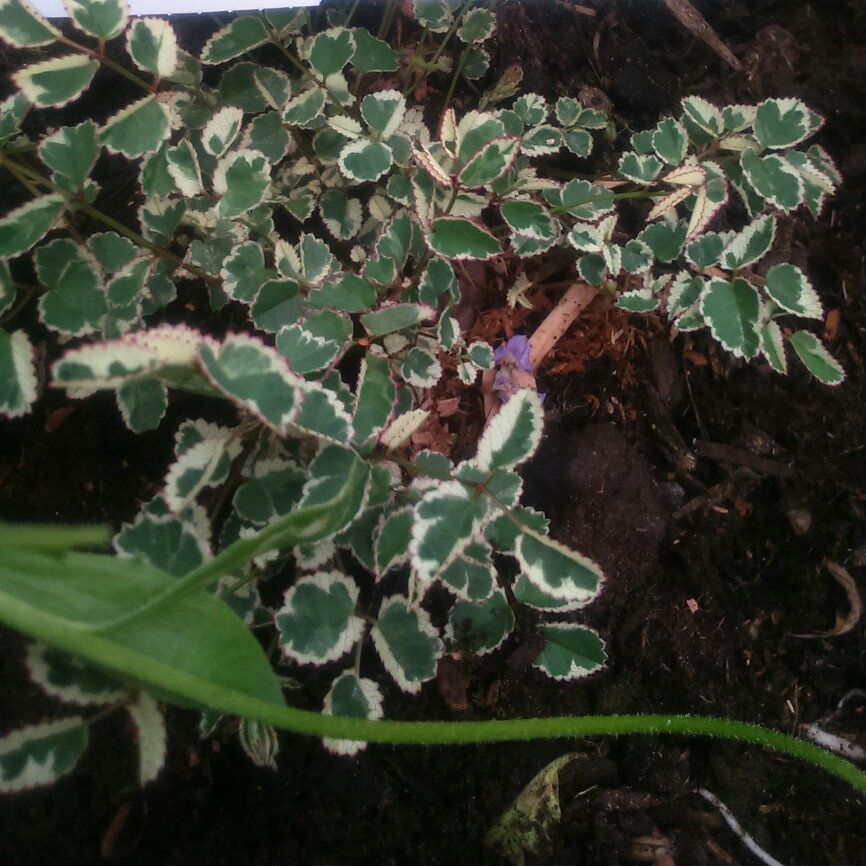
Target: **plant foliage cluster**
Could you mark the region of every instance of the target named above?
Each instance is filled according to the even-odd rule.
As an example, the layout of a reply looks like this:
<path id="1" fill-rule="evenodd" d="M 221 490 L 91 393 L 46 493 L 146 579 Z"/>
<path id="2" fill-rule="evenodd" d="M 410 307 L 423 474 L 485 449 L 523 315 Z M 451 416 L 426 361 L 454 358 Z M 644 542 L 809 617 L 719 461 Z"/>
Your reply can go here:
<path id="1" fill-rule="evenodd" d="M 64 347 L 51 366 L 50 383 L 77 399 L 112 391 L 125 423 L 137 433 L 158 427 L 173 389 L 229 402 L 238 420 L 226 426 L 191 417 L 180 424 L 162 491 L 112 537 L 116 557 L 72 552 L 45 532 L 8 532 L 1 538 L 0 615 L 8 623 L 75 655 L 38 645 L 30 652 L 30 671 L 43 688 L 74 703 L 125 707 L 140 732 L 143 782 L 155 776 L 165 745 L 157 703 L 76 659 L 81 656 L 158 695 L 238 713 L 282 702 L 280 683 L 250 629 L 261 630 L 291 666 L 326 665 L 335 673 L 322 713 L 361 719 L 382 718 L 383 694 L 371 650 L 398 689 L 413 694 L 436 675 L 438 661 L 450 647 L 491 653 L 509 636 L 518 605 L 537 611 L 541 644 L 534 665 L 553 678 L 570 681 L 604 666 L 602 639 L 571 615 L 598 595 L 604 576 L 593 562 L 549 537 L 545 516 L 521 504 L 520 467 L 538 448 L 544 417 L 539 394 L 520 388 L 488 423 L 470 460 L 412 448 L 412 436 L 429 418 L 422 397 L 448 375 L 471 387 L 496 364 L 491 344 L 466 341 L 453 311 L 461 296 L 454 263 L 510 255 L 521 263 L 558 248 L 579 278 L 636 314 L 662 310 L 682 332 L 705 329 L 730 353 L 787 372 L 789 348 L 822 382 L 839 383 L 843 371 L 813 334 L 795 323 L 823 317 L 821 302 L 805 274 L 792 264 L 763 265 L 776 235 L 777 215 L 804 206 L 817 215 L 840 179 L 824 149 L 807 143 L 822 121 L 797 99 L 717 108 L 697 96 L 683 100 L 681 114 L 635 135 L 609 176 L 591 179 L 578 175 L 610 118 L 567 95 L 552 103 L 504 78 L 486 91 L 477 110 L 444 109 L 435 127 L 408 97 L 428 74 L 452 78 L 483 79 L 495 14 L 454 0 L 414 0 L 420 38 L 414 53 L 401 52 L 339 16 L 316 32 L 306 11 L 273 11 L 236 18 L 213 35 L 197 57 L 180 47 L 170 21 L 129 17 L 124 0 L 66 0 L 78 38 L 67 37 L 22 0 L 0 0 L 0 38 L 43 55 L 14 74 L 15 92 L 0 105 L 0 167 L 27 199 L 0 219 L 0 411 L 12 419 L 30 411 L 39 396 L 32 337 L 14 321 L 29 302 Z M 0 740 L 0 787 L 11 790 L 48 781 L 69 770 L 86 744 L 87 721 L 78 717 L 24 729 Z M 125 77 L 141 94 L 116 113 L 29 137 L 31 114 L 71 104 L 90 87 L 101 66 Z M 206 284 L 213 313 L 231 304 L 244 310 L 249 327 L 218 339 L 165 318 L 192 280 Z M 105 153 L 125 156 L 138 180 L 137 222 L 126 226 L 105 213 L 94 170 Z M 239 738 L 255 761 L 272 766 L 277 743 L 271 727 L 244 720 Z M 646 199 L 641 231 L 623 235 L 617 207 Z M 259 591 L 265 580 L 294 575 L 276 610 L 263 603 Z M 445 622 L 435 625 L 424 603 L 435 586 L 453 600 Z M 748 216 L 738 229 L 722 229 L 719 214 L 733 199 Z M 557 156 L 575 175 L 554 181 L 544 167 Z M 362 743 L 326 736 L 327 748 L 352 754 Z M 515 562 L 516 580 L 501 579 L 502 556 Z M 130 63 L 118 64 L 108 44 L 124 46 Z"/>

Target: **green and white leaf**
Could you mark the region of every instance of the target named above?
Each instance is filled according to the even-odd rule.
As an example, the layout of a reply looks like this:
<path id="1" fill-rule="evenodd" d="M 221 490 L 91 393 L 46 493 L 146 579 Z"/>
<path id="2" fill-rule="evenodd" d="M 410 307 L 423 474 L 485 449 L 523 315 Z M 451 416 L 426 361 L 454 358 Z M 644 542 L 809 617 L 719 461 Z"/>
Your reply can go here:
<path id="1" fill-rule="evenodd" d="M 479 601 L 489 598 L 496 585 L 496 573 L 492 558 L 491 546 L 484 540 L 475 540 L 469 544 L 464 552 L 453 557 L 437 575 L 439 581 L 461 598 L 471 601 Z"/>
<path id="2" fill-rule="evenodd" d="M 683 121 L 693 142 L 697 144 L 703 144 L 721 136 L 724 130 L 724 119 L 718 108 L 701 97 L 691 96 L 682 99 L 683 115 Z"/>
<path id="3" fill-rule="evenodd" d="M 60 107 L 79 97 L 90 84 L 99 66 L 98 61 L 89 59 L 85 54 L 72 54 L 39 62 L 26 67 L 13 74 L 13 80 L 28 101 L 39 107 Z"/>
<path id="4" fill-rule="evenodd" d="M 139 755 L 139 783 L 142 787 L 156 779 L 164 766 L 167 752 L 167 731 L 163 714 L 156 700 L 145 691 L 138 691 L 135 701 L 124 705 L 135 729 Z"/>
<path id="5" fill-rule="evenodd" d="M 753 123 L 755 137 L 762 148 L 779 149 L 791 147 L 807 138 L 814 130 L 812 126 L 812 113 L 800 100 L 789 98 L 769 99 L 757 106 Z"/>
<path id="6" fill-rule="evenodd" d="M 375 181 L 389 170 L 393 162 L 393 153 L 387 145 L 381 142 L 358 139 L 347 144 L 340 153 L 339 162 L 340 169 L 346 178 L 359 183 Z"/>
<path id="7" fill-rule="evenodd" d="M 621 264 L 623 269 L 632 274 L 642 273 L 648 270 L 652 265 L 654 260 L 652 250 L 645 242 L 632 238 L 622 248 L 622 255 Z"/>
<path id="8" fill-rule="evenodd" d="M 133 103 L 110 118 L 102 128 L 99 142 L 113 152 L 121 153 L 130 158 L 136 158 L 155 151 L 163 141 L 167 139 L 171 131 L 169 110 L 155 97 L 150 96 Z"/>
<path id="9" fill-rule="evenodd" d="M 193 145 L 188 140 L 182 139 L 177 146 L 169 147 L 166 152 L 166 168 L 174 181 L 178 191 L 185 197 L 190 198 L 201 194 L 204 190 L 204 184 L 197 154 Z"/>
<path id="10" fill-rule="evenodd" d="M 288 514 L 300 501 L 305 474 L 293 465 L 281 460 L 259 460 L 253 466 L 253 477 L 238 488 L 233 498 L 233 503 L 238 513 L 243 519 L 260 526 L 270 523 L 277 518 Z"/>
<path id="11" fill-rule="evenodd" d="M 684 219 L 673 223 L 665 221 L 654 223 L 648 226 L 638 235 L 638 239 L 644 242 L 651 248 L 656 259 L 662 263 L 670 263 L 679 257 L 686 239 L 688 225 Z"/>
<path id="12" fill-rule="evenodd" d="M 688 134 L 683 125 L 673 118 L 665 118 L 656 127 L 652 135 L 652 145 L 655 152 L 665 163 L 676 166 L 682 162 L 686 155 L 688 147 Z"/>
<path id="13" fill-rule="evenodd" d="M 352 437 L 352 418 L 336 394 L 315 382 L 306 382 L 301 386 L 302 398 L 299 410 L 292 422 L 292 427 L 307 435 L 312 434 L 322 439 L 346 445 Z"/>
<path id="14" fill-rule="evenodd" d="M 355 613 L 359 590 L 352 579 L 338 572 L 319 572 L 301 578 L 286 592 L 283 603 L 275 615 L 275 622 L 279 635 L 279 644 L 284 655 L 301 664 L 322 664 L 336 660 L 349 651 L 362 636 L 365 628 L 364 620 Z"/>
<path id="15" fill-rule="evenodd" d="M 410 560 L 408 552 L 414 520 L 413 512 L 410 506 L 399 510 L 382 519 L 374 540 L 374 555 L 376 575 L 381 578 L 390 570 L 404 564 Z"/>
<path id="16" fill-rule="evenodd" d="M 500 245 L 496 238 L 486 230 L 470 220 L 456 217 L 441 217 L 432 221 L 430 232 L 425 239 L 431 251 L 450 259 L 462 259 L 485 260 L 498 255 L 501 251 Z"/>
<path id="17" fill-rule="evenodd" d="M 169 507 L 174 514 L 181 514 L 197 497 L 204 489 L 221 484 L 227 479 L 231 463 L 240 454 L 241 444 L 231 429 L 208 424 L 207 437 L 184 449 L 178 440 L 177 458 L 168 471 L 165 482 L 164 496 Z"/>
<path id="18" fill-rule="evenodd" d="M 363 73 L 374 72 L 392 72 L 397 70 L 400 58 L 398 53 L 382 40 L 375 37 L 367 30 L 363 28 L 353 28 L 353 34 L 355 45 L 355 51 L 351 62 L 354 68 Z"/>
<path id="19" fill-rule="evenodd" d="M 544 647 L 534 661 L 533 666 L 539 669 L 552 678 L 561 681 L 570 681 L 583 678 L 603 668 L 607 660 L 604 643 L 595 631 L 587 627 L 569 623 L 542 625 L 539 630 L 545 641 Z"/>
<path id="20" fill-rule="evenodd" d="M 496 27 L 496 18 L 492 10 L 483 8 L 475 8 L 466 13 L 463 17 L 461 26 L 457 30 L 457 36 L 463 42 L 469 44 L 481 43 L 492 36 Z"/>
<path id="21" fill-rule="evenodd" d="M 168 405 L 168 392 L 166 386 L 157 379 L 145 378 L 125 382 L 116 390 L 116 400 L 125 424 L 134 434 L 156 429 L 164 416 Z"/>
<path id="22" fill-rule="evenodd" d="M 651 154 L 640 154 L 629 152 L 620 158 L 618 169 L 619 175 L 640 184 L 648 184 L 655 180 L 660 174 L 664 164 L 655 156 Z"/>
<path id="23" fill-rule="evenodd" d="M 531 201 L 514 201 L 503 202 L 499 209 L 503 218 L 511 230 L 522 236 L 538 240 L 548 240 L 555 239 L 558 233 L 558 227 L 547 210 L 541 205 Z"/>
<path id="24" fill-rule="evenodd" d="M 355 53 L 355 43 L 353 31 L 340 27 L 327 30 L 315 35 L 303 49 L 312 67 L 318 74 L 325 77 L 341 72 L 345 65 L 351 61 Z"/>
<path id="25" fill-rule="evenodd" d="M 38 395 L 38 383 L 35 364 L 35 352 L 25 331 L 21 330 L 10 333 L 0 328 L 0 414 L 10 418 L 21 417 L 29 412 Z"/>
<path id="26" fill-rule="evenodd" d="M 28 726 L 0 738 L 0 793 L 13 793 L 51 784 L 74 768 L 87 746 L 88 740 L 88 726 L 81 717 L 71 717 L 58 721 Z"/>
<path id="27" fill-rule="evenodd" d="M 410 605 L 403 595 L 396 595 L 382 601 L 377 621 L 371 632 L 375 648 L 386 669 L 400 688 L 407 693 L 415 694 L 420 690 L 422 683 L 430 680 L 435 676 L 438 658 L 443 654 L 444 647 L 427 613 L 419 607 Z"/>
<path id="28" fill-rule="evenodd" d="M 521 143 L 521 152 L 529 156 L 534 157 L 554 154 L 563 146 L 563 137 L 561 131 L 554 126 L 542 124 L 528 131 L 523 137 Z"/>
<path id="29" fill-rule="evenodd" d="M 129 6 L 126 0 L 64 0 L 65 7 L 75 24 L 83 31 L 101 40 L 107 40 L 115 37 L 122 33 L 126 27 L 129 16 Z"/>
<path id="30" fill-rule="evenodd" d="M 824 314 L 823 307 L 817 293 L 806 276 L 799 268 L 791 264 L 785 263 L 770 267 L 764 277 L 764 289 L 777 305 L 786 311 L 807 318 L 822 319 Z"/>
<path id="31" fill-rule="evenodd" d="M 642 313 L 650 312 L 658 308 L 660 304 L 660 299 L 654 296 L 650 286 L 643 286 L 641 288 L 620 293 L 617 297 L 616 302 L 617 307 L 631 312 Z"/>
<path id="32" fill-rule="evenodd" d="M 759 295 L 755 287 L 742 278 L 734 278 L 732 282 L 714 277 L 708 281 L 700 300 L 700 311 L 715 338 L 729 351 L 736 356 L 750 359 L 755 357 L 760 348 L 759 327 L 761 304 Z"/>
<path id="33" fill-rule="evenodd" d="M 396 400 L 396 388 L 388 361 L 369 353 L 362 359 L 355 400 L 353 425 L 354 429 L 354 440 L 358 447 L 362 447 L 372 438 L 378 435 L 388 424 L 392 417 Z"/>
<path id="34" fill-rule="evenodd" d="M 569 601 L 555 598 L 541 590 L 523 574 L 519 574 L 512 586 L 512 591 L 516 600 L 520 603 L 545 612 L 570 612 L 578 609 L 584 605 L 579 601 Z"/>
<path id="35" fill-rule="evenodd" d="M 138 68 L 163 78 L 173 75 L 178 66 L 178 41 L 172 25 L 164 19 L 156 18 L 136 18 L 127 30 L 126 37 L 127 50 Z"/>
<path id="36" fill-rule="evenodd" d="M 788 372 L 787 359 L 784 344 L 784 337 L 780 327 L 776 321 L 770 319 L 762 328 L 760 334 L 760 352 L 766 359 L 771 367 L 778 372 L 784 374 Z"/>
<path id="37" fill-rule="evenodd" d="M 292 369 L 303 376 L 329 367 L 342 352 L 351 333 L 351 323 L 347 316 L 331 310 L 324 310 L 318 313 L 310 314 L 302 323 L 287 326 L 280 331 L 277 338 L 277 348 L 288 361 Z"/>
<path id="38" fill-rule="evenodd" d="M 221 157 L 235 141 L 240 133 L 243 120 L 243 112 L 240 108 L 233 106 L 224 106 L 217 111 L 206 124 L 201 133 L 203 147 L 208 153 L 217 158 Z"/>
<path id="39" fill-rule="evenodd" d="M 796 169 L 783 157 L 773 154 L 761 158 L 752 150 L 747 150 L 742 154 L 741 165 L 746 179 L 754 190 L 775 206 L 786 212 L 793 210 L 802 202 L 804 191 L 803 181 Z"/>
<path id="40" fill-rule="evenodd" d="M 74 127 L 62 127 L 41 140 L 38 150 L 40 158 L 52 171 L 52 181 L 66 191 L 73 194 L 78 193 L 89 176 L 99 153 L 96 131 L 96 126 L 92 121 L 88 120 Z"/>
<path id="41" fill-rule="evenodd" d="M 415 327 L 433 318 L 436 313 L 436 309 L 425 304 L 409 303 L 398 303 L 382 306 L 376 310 L 360 317 L 361 322 L 370 337 L 374 339 L 399 331 Z"/>
<path id="42" fill-rule="evenodd" d="M 728 240 L 721 254 L 720 260 L 723 267 L 733 271 L 749 265 L 761 259 L 771 248 L 775 238 L 776 224 L 775 216 L 771 214 L 765 214 L 754 220 Z"/>
<path id="43" fill-rule="evenodd" d="M 54 42 L 61 34 L 51 23 L 33 8 L 27 0 L 0 0 L 0 37 L 10 44 L 19 48 L 29 48 L 45 46 Z"/>
<path id="44" fill-rule="evenodd" d="M 521 389 L 506 402 L 498 414 L 488 423 L 479 441 L 475 462 L 482 470 L 490 470 L 515 467 L 529 458 L 536 450 L 541 439 L 544 415 L 540 399 L 537 393 L 528 389 Z"/>
<path id="45" fill-rule="evenodd" d="M 219 30 L 207 40 L 201 54 L 201 61 L 206 64 L 219 64 L 239 56 L 268 41 L 269 37 L 268 32 L 261 19 L 248 16 L 240 16 Z"/>
<path id="46" fill-rule="evenodd" d="M 38 642 L 29 644 L 27 648 L 26 664 L 31 680 L 47 694 L 64 702 L 87 706 L 111 703 L 120 699 L 126 691 L 116 679 L 90 664 L 59 649 Z"/>
<path id="47" fill-rule="evenodd" d="M 270 163 L 261 152 L 250 149 L 241 149 L 228 153 L 217 165 L 213 178 L 214 191 L 221 197 L 216 209 L 219 215 L 230 218 L 242 215 L 261 203 L 270 187 Z"/>
<path id="48" fill-rule="evenodd" d="M 672 317 L 682 314 L 698 302 L 704 287 L 704 281 L 701 277 L 692 275 L 689 271 L 680 271 L 675 277 L 670 289 L 667 302 L 667 313 Z"/>
<path id="49" fill-rule="evenodd" d="M 374 720 L 384 718 L 383 697 L 377 684 L 372 680 L 360 677 L 353 671 L 346 671 L 334 680 L 328 693 L 325 698 L 322 712 L 326 715 Z M 366 747 L 365 742 L 341 739 L 323 738 L 323 745 L 329 751 L 337 755 L 353 756 Z"/>
<path id="50" fill-rule="evenodd" d="M 801 331 L 793 334 L 788 339 L 798 357 L 812 375 L 825 384 L 833 386 L 840 384 L 845 378 L 845 372 L 841 366 L 830 354 L 818 338 L 806 331 Z"/>
<path id="51" fill-rule="evenodd" d="M 599 591 L 604 578 L 598 565 L 586 557 L 526 526 L 516 539 L 515 552 L 523 574 L 543 592 L 553 597 L 583 605 L 595 598 Z"/>
<path id="52" fill-rule="evenodd" d="M 244 752 L 256 766 L 277 770 L 276 756 L 279 752 L 279 742 L 277 732 L 272 726 L 247 719 L 241 719 L 238 728 L 238 740 Z"/>
<path id="53" fill-rule="evenodd" d="M 317 128 L 324 122 L 323 110 L 325 102 L 325 94 L 321 88 L 314 87 L 293 97 L 287 102 L 283 114 L 283 120 L 287 125 L 310 129 Z"/>
<path id="54" fill-rule="evenodd" d="M 487 600 L 478 603 L 459 601 L 451 608 L 445 634 L 449 641 L 461 647 L 467 646 L 470 651 L 478 655 L 484 655 L 498 648 L 513 630 L 515 619 L 504 592 L 498 588 Z"/>
<path id="55" fill-rule="evenodd" d="M 282 436 L 287 432 L 289 424 L 296 416 L 300 391 L 303 382 L 290 368 L 284 357 L 273 348 L 248 335 L 237 334 L 227 337 L 220 347 L 203 342 L 199 348 L 199 355 L 203 370 L 215 387 L 239 405 L 254 413 Z"/>
<path id="56" fill-rule="evenodd" d="M 431 351 L 420 346 L 413 346 L 403 359 L 399 368 L 399 375 L 409 384 L 418 388 L 431 388 L 438 382 L 442 374 L 442 367 L 436 355 Z"/>
<path id="57" fill-rule="evenodd" d="M 360 107 L 361 115 L 369 128 L 374 133 L 383 141 L 388 139 L 396 133 L 405 116 L 406 110 L 406 102 L 404 97 L 398 90 L 385 90 L 369 94 L 363 99 Z"/>
<path id="58" fill-rule="evenodd" d="M 492 183 L 503 175 L 510 169 L 517 157 L 521 142 L 520 137 L 501 137 L 491 141 L 484 145 L 472 156 L 461 170 L 458 176 L 458 180 L 461 186 L 468 188 L 477 188 L 486 186 Z"/>
<path id="59" fill-rule="evenodd" d="M 327 192 L 323 195 L 319 203 L 319 211 L 327 229 L 337 240 L 347 240 L 358 234 L 362 224 L 362 209 L 360 200 L 348 197 L 343 191 L 334 189 Z"/>

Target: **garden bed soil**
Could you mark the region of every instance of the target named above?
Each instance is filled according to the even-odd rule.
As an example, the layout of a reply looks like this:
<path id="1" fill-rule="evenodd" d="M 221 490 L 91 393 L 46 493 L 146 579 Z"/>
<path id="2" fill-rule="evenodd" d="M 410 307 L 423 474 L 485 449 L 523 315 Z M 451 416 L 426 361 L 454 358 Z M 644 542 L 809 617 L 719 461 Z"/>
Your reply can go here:
<path id="1" fill-rule="evenodd" d="M 416 699 L 385 686 L 387 717 L 402 719 L 480 719 L 598 713 L 702 713 L 749 721 L 790 733 L 831 713 L 848 690 L 866 686 L 864 622 L 842 636 L 798 638 L 830 631 L 850 600 L 825 563 L 844 565 L 861 590 L 866 572 L 866 373 L 866 281 L 864 251 L 866 184 L 866 10 L 858 0 L 822 3 L 775 0 L 694 2 L 743 65 L 737 72 L 677 24 L 659 1 L 500 3 L 493 74 L 523 62 L 524 88 L 551 98 L 590 87 L 630 129 L 642 129 L 694 92 L 720 104 L 798 96 L 827 119 L 817 138 L 837 161 L 846 181 L 817 222 L 800 212 L 781 219 L 780 256 L 805 267 L 826 302 L 829 344 L 849 376 L 836 390 L 820 386 L 798 368 L 787 377 L 733 360 L 700 335 L 673 338 L 661 321 L 625 315 L 597 303 L 541 371 L 548 418 L 542 450 L 526 469 L 527 498 L 550 513 L 554 534 L 601 562 L 610 579 L 599 600 L 582 613 L 608 643 L 610 666 L 587 681 L 557 685 L 532 668 L 533 624 L 523 617 L 505 646 L 491 657 L 452 657 Z M 570 750 L 582 753 L 560 776 L 562 817 L 530 864 L 628 864 L 635 839 L 655 835 L 670 841 L 677 866 L 757 863 L 695 789 L 705 787 L 718 795 L 764 847 L 787 866 L 866 864 L 866 802 L 842 782 L 799 762 L 751 747 L 697 738 L 648 736 L 437 748 L 373 746 L 352 760 L 329 755 L 317 740 L 281 733 L 277 772 L 252 766 L 229 730 L 202 742 L 194 715 L 169 707 L 169 761 L 158 781 L 139 791 L 130 732 L 117 717 L 99 724 L 79 768 L 52 788 L 0 800 L 0 861 L 12 864 L 301 864 L 495 864 L 507 862 L 484 846 L 485 834 L 526 783 L 547 763 Z M 175 399 L 159 430 L 136 437 L 124 428 L 111 398 L 70 403 L 61 392 L 48 391 L 32 416 L 0 426 L 0 517 L 11 520 L 122 523 L 159 488 L 170 457 L 173 429 L 191 410 L 186 398 Z M 58 712 L 24 676 L 22 639 L 0 630 L 0 717 L 4 731 Z M 320 707 L 325 680 L 305 672 L 297 703 Z M 177 19 L 182 44 L 200 43 L 212 21 Z M 842 728 L 863 735 L 866 716 L 856 700 L 847 706 Z M 117 189 L 118 211 L 128 206 L 129 190 Z"/>

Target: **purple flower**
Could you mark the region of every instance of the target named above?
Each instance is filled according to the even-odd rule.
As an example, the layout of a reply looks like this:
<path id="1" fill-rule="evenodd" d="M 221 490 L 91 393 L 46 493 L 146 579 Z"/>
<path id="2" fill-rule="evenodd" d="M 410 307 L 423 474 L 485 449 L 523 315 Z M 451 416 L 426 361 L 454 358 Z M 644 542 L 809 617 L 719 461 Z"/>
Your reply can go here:
<path id="1" fill-rule="evenodd" d="M 508 358 L 511 365 L 527 373 L 533 373 L 533 369 L 530 361 L 530 344 L 528 338 L 523 335 L 515 335 L 504 344 L 494 351 L 494 361 L 500 365 Z"/>
<path id="2" fill-rule="evenodd" d="M 499 393 L 500 398 L 504 402 L 520 390 L 525 389 L 537 390 L 532 366 L 530 362 L 530 343 L 527 337 L 522 335 L 515 335 L 504 344 L 494 351 L 494 360 L 498 367 L 496 371 L 492 388 Z M 543 401 L 545 395 L 539 394 Z"/>

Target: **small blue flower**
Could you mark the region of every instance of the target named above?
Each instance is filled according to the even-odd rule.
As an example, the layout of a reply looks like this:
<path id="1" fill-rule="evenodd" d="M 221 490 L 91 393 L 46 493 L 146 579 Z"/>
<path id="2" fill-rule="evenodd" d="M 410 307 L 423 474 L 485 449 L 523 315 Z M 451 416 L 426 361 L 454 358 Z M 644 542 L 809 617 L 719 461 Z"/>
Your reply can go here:
<path id="1" fill-rule="evenodd" d="M 530 343 L 528 338 L 523 335 L 515 335 L 504 344 L 494 351 L 494 361 L 499 364 L 509 358 L 510 364 L 527 373 L 533 373 L 533 369 L 530 361 Z"/>
<path id="2" fill-rule="evenodd" d="M 497 367 L 492 388 L 499 393 L 500 399 L 504 402 L 520 390 L 525 389 L 535 390 L 543 401 L 545 395 L 537 391 L 533 368 L 530 361 L 531 346 L 528 337 L 521 335 L 515 335 L 504 344 L 494 351 L 494 357 Z"/>

